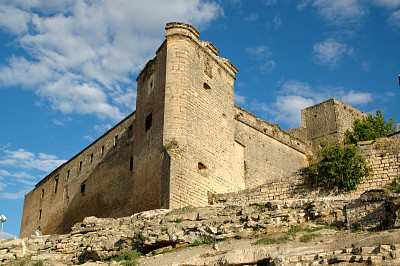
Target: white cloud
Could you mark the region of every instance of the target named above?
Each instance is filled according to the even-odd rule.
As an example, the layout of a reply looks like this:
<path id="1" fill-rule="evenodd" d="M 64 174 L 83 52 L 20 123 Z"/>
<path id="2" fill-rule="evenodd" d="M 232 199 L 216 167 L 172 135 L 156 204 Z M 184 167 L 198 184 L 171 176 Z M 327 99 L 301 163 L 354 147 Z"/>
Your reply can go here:
<path id="1" fill-rule="evenodd" d="M 250 13 L 252 14 L 248 14 L 250 15 L 243 20 L 247 21 L 256 21 L 258 18 L 258 14 L 256 13 Z"/>
<path id="2" fill-rule="evenodd" d="M 186 1 L 182 0 L 156 0 L 149 2 L 137 0 L 128 1 L 120 0 L 101 0 L 97 1 L 67 0 L 44 1 L 4 0 L 0 10 L 0 29 L 13 33 L 9 41 L 23 49 L 28 55 L 19 57 L 11 55 L 7 64 L 0 66 L 0 86 L 20 86 L 34 90 L 38 96 L 48 101 L 53 109 L 65 113 L 94 114 L 101 118 L 107 118 L 115 121 L 132 111 L 133 104 L 121 99 L 126 96 L 131 100 L 136 98 L 131 88 L 137 74 L 147 60 L 154 57 L 154 53 L 163 40 L 165 23 L 171 21 L 183 21 L 191 23 L 200 29 L 206 27 L 208 23 L 223 13 L 222 9 L 216 2 L 201 0 Z"/>
<path id="3" fill-rule="evenodd" d="M 109 130 L 109 128 L 110 130 L 112 126 L 109 124 L 104 124 L 100 125 L 95 125 L 94 128 L 98 133 L 102 134 Z"/>
<path id="4" fill-rule="evenodd" d="M 7 239 L 18 238 L 16 236 L 6 232 L 3 232 L 2 239 Z"/>
<path id="5" fill-rule="evenodd" d="M 275 5 L 277 2 L 277 0 L 265 0 L 265 4 L 269 6 L 271 5 Z"/>
<path id="6" fill-rule="evenodd" d="M 0 5 L 0 28 L 2 28 L 7 31 L 13 34 L 20 34 L 25 32 L 28 30 L 27 23 L 28 23 L 30 19 L 30 15 L 26 12 L 14 7 L 5 5 Z"/>
<path id="7" fill-rule="evenodd" d="M 370 93 L 356 92 L 352 90 L 350 90 L 350 91 L 341 96 L 340 99 L 341 100 L 346 103 L 351 105 L 364 104 L 369 102 L 372 101 L 372 96 Z"/>
<path id="8" fill-rule="evenodd" d="M 328 39 L 323 42 L 315 43 L 313 47 L 313 56 L 314 60 L 317 64 L 330 66 L 333 67 L 337 65 L 342 58 L 346 55 L 351 55 L 354 53 L 354 49 L 334 39 Z"/>
<path id="9" fill-rule="evenodd" d="M 234 100 L 235 104 L 239 105 L 243 105 L 241 106 L 245 105 L 246 101 L 246 97 L 242 95 L 241 95 L 237 92 L 235 92 L 234 95 Z"/>
<path id="10" fill-rule="evenodd" d="M 388 20 L 389 23 L 394 26 L 400 27 L 400 10 L 399 10 L 395 12 L 390 16 L 390 18 Z"/>
<path id="11" fill-rule="evenodd" d="M 389 8 L 396 8 L 400 6 L 400 0 L 371 0 L 372 2 L 373 3 L 379 6 Z"/>
<path id="12" fill-rule="evenodd" d="M 0 166 L 5 167 L 10 167 L 26 169 L 33 169 L 45 172 L 49 172 L 53 170 L 59 166 L 67 160 L 60 160 L 55 156 L 42 153 L 36 154 L 26 151 L 23 149 L 14 150 L 2 149 L 3 155 L 0 159 Z M 17 176 L 9 173 L 8 177 L 9 176 L 19 177 L 23 177 L 24 173 L 19 172 Z M 3 174 L 10 171 L 2 170 Z M 25 177 L 31 177 L 28 173 Z"/>
<path id="13" fill-rule="evenodd" d="M 297 5 L 296 9 L 297 7 L 297 10 L 302 11 L 313 1 L 311 0 L 303 0 Z"/>
<path id="14" fill-rule="evenodd" d="M 367 104 L 373 100 L 373 94 L 351 90 L 347 90 L 341 87 L 319 86 L 314 87 L 308 83 L 296 80 L 289 80 L 287 81 L 278 83 L 278 87 L 277 96 L 274 102 L 270 104 L 262 104 L 253 101 L 250 109 L 257 110 L 261 110 L 265 119 L 270 122 L 283 124 L 290 127 L 296 127 L 301 125 L 301 110 L 305 108 L 327 100 L 331 98 L 335 98 L 348 104 L 357 105 Z"/>
<path id="15" fill-rule="evenodd" d="M 275 60 L 271 59 L 272 54 L 270 51 L 268 46 L 263 45 L 259 46 L 249 47 L 245 49 L 245 52 L 252 56 L 256 58 L 256 60 L 261 61 L 260 65 L 260 69 L 265 72 L 269 72 L 273 70 L 276 66 L 277 64 Z"/>
<path id="16" fill-rule="evenodd" d="M 312 5 L 318 9 L 318 14 L 325 19 L 331 23 L 336 24 L 340 24 L 344 23 L 353 22 L 357 20 L 365 15 L 367 11 L 360 1 L 356 0 L 315 0 Z"/>

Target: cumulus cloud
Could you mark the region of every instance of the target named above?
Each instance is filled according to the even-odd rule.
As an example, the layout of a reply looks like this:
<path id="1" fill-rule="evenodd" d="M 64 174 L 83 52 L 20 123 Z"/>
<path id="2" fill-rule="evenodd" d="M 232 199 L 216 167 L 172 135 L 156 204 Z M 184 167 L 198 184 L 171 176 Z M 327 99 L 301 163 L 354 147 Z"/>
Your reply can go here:
<path id="1" fill-rule="evenodd" d="M 309 83 L 296 80 L 288 80 L 278 84 L 277 96 L 274 102 L 270 104 L 261 104 L 253 100 L 251 107 L 252 110 L 258 110 L 262 111 L 264 117 L 267 121 L 280 124 L 286 127 L 296 127 L 301 125 L 301 110 L 305 108 L 327 100 L 331 98 L 335 98 L 348 104 L 353 105 L 358 105 L 367 104 L 372 101 L 373 95 L 369 93 L 352 90 L 347 90 L 342 87 L 320 86 L 313 86 Z"/>
<path id="2" fill-rule="evenodd" d="M 0 66 L 0 86 L 21 86 L 35 91 L 37 95 L 49 103 L 53 109 L 66 113 L 90 114 L 116 121 L 133 110 L 136 95 L 133 89 L 134 79 L 146 61 L 154 56 L 154 52 L 162 42 L 165 34 L 164 29 L 165 23 L 171 21 L 186 21 L 201 29 L 223 12 L 218 3 L 212 1 L 198 0 L 191 1 L 179 0 L 164 1 L 156 0 L 150 2 L 135 0 L 131 1 L 113 0 L 86 1 L 82 0 L 29 1 L 17 0 L 4 0 L 0 6 L 0 29 L 10 33 L 9 43 L 22 48 L 27 56 L 11 55 L 7 64 Z"/>
<path id="3" fill-rule="evenodd" d="M 318 9 L 318 14 L 325 19 L 330 22 L 336 24 L 340 24 L 349 22 L 353 22 L 358 19 L 362 17 L 366 14 L 367 10 L 366 9 L 359 0 L 315 0 L 312 5 Z"/>
<path id="4" fill-rule="evenodd" d="M 65 162 L 66 160 L 59 159 L 54 155 L 42 153 L 35 153 L 22 149 L 13 150 L 8 147 L 4 148 L 0 148 L 0 181 L 0 198 L 13 200 L 23 198 L 45 174 L 50 172 Z M 25 171 L 27 169 L 29 173 Z"/>
<path id="5" fill-rule="evenodd" d="M 333 67 L 337 65 L 342 58 L 347 55 L 351 55 L 354 53 L 354 49 L 334 39 L 328 39 L 323 42 L 315 43 L 313 47 L 313 58 L 316 63 L 321 65 L 325 65 Z"/>
<path id="6" fill-rule="evenodd" d="M 3 155 L 0 159 L 0 166 L 14 167 L 18 168 L 29 169 L 33 169 L 45 172 L 49 172 L 53 170 L 65 162 L 67 160 L 60 160 L 55 156 L 42 153 L 37 154 L 21 149 L 16 150 L 2 149 Z M 3 174 L 5 173 L 3 169 Z"/>

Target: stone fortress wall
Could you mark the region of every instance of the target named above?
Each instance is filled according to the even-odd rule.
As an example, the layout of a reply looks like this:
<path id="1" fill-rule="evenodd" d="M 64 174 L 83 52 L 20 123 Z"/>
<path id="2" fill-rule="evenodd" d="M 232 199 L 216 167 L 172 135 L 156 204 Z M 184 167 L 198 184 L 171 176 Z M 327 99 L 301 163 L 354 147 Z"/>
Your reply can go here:
<path id="1" fill-rule="evenodd" d="M 88 216 L 121 218 L 142 211 L 163 208 L 177 208 L 190 205 L 201 206 L 213 201 L 235 201 L 238 196 L 244 196 L 245 200 L 266 199 L 280 199 L 309 194 L 309 189 L 302 176 L 294 174 L 308 165 L 307 157 L 317 148 L 322 137 L 330 139 L 341 139 L 346 129 L 351 127 L 353 119 L 365 115 L 356 109 L 333 99 L 302 111 L 303 126 L 285 132 L 277 125 L 268 123 L 234 104 L 234 85 L 237 68 L 228 60 L 219 56 L 219 51 L 211 43 L 199 40 L 199 32 L 188 23 L 168 23 L 166 39 L 157 51 L 154 59 L 149 61 L 137 78 L 137 94 L 136 111 L 66 163 L 59 167 L 36 185 L 35 189 L 26 195 L 20 233 L 21 237 L 29 236 L 38 228 L 45 234 L 68 233 L 72 225 Z M 390 180 L 398 173 L 398 165 L 387 172 Z M 373 161 L 384 152 L 367 152 L 368 148 L 364 148 Z M 394 150 L 388 150 L 386 154 L 394 154 Z M 377 170 L 382 164 L 376 164 Z"/>
<path id="2" fill-rule="evenodd" d="M 328 192 L 309 183 L 308 178 L 300 172 L 273 180 L 268 181 L 263 184 L 256 187 L 244 190 L 234 193 L 216 194 L 210 195 L 209 201 L 214 204 L 218 203 L 231 204 L 236 204 L 250 202 L 264 202 L 273 200 L 294 199 L 308 199 L 311 201 L 316 198 L 323 197 L 341 196 L 348 199 L 354 198 L 369 190 L 379 189 L 390 183 L 396 178 L 400 177 L 400 138 L 381 138 L 373 141 L 358 142 L 361 153 L 367 160 L 372 168 L 373 172 L 371 176 L 365 178 L 358 186 L 356 191 L 347 192 L 339 191 L 332 191 Z"/>
<path id="3" fill-rule="evenodd" d="M 131 145 L 133 141 L 133 123 L 135 119 L 135 112 L 126 118 L 78 154 L 55 170 L 38 183 L 35 188 L 25 196 L 23 215 L 21 225 L 21 236 L 29 236 L 37 229 L 50 233 L 57 232 L 69 232 L 71 224 L 81 221 L 89 213 L 96 215 L 103 215 L 107 217 L 118 217 L 130 214 L 131 179 L 130 174 L 130 159 L 132 155 Z"/>

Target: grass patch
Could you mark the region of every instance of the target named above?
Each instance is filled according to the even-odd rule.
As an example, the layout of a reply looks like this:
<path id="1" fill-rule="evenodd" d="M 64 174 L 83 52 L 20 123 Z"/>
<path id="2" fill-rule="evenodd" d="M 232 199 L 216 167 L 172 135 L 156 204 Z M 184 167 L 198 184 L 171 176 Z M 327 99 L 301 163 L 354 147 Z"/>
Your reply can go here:
<path id="1" fill-rule="evenodd" d="M 241 235 L 235 235 L 234 238 L 237 239 L 241 239 L 244 237 Z"/>
<path id="2" fill-rule="evenodd" d="M 288 236 L 283 236 L 285 237 L 273 238 L 268 238 L 270 237 L 260 239 L 252 244 L 254 245 L 265 244 L 263 245 L 276 244 L 280 244 L 285 243 L 290 240 Z"/>
<path id="3" fill-rule="evenodd" d="M 385 188 L 395 193 L 400 193 L 400 177 L 399 177 L 395 179 L 391 182 L 391 183 L 385 186 Z"/>
<path id="4" fill-rule="evenodd" d="M 143 256 L 144 255 L 140 252 L 136 250 L 128 250 L 124 252 L 123 252 L 116 257 L 110 260 L 113 261 L 118 261 L 116 262 L 124 261 L 122 264 L 122 265 L 127 266 L 136 266 L 137 264 L 137 259 Z"/>
<path id="5" fill-rule="evenodd" d="M 304 243 L 308 243 L 309 242 L 313 239 L 319 236 L 316 234 L 307 234 L 309 235 L 305 235 L 300 238 L 300 242 Z"/>
<path id="6" fill-rule="evenodd" d="M 316 201 L 306 201 L 308 202 L 304 203 L 303 207 L 304 209 L 308 209 L 311 205 L 312 204 Z"/>
<path id="7" fill-rule="evenodd" d="M 139 232 L 137 235 L 138 238 L 143 242 L 149 239 L 143 235 L 142 232 Z"/>
<path id="8" fill-rule="evenodd" d="M 175 223 L 180 223 L 184 220 L 182 218 L 178 218 L 173 221 Z"/>

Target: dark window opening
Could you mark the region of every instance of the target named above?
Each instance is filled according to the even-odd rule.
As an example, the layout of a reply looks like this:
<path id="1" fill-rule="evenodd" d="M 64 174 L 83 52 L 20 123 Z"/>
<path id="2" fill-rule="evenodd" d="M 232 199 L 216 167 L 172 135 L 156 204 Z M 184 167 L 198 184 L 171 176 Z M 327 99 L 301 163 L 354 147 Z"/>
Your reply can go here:
<path id="1" fill-rule="evenodd" d="M 151 113 L 146 117 L 145 126 L 145 131 L 147 131 L 151 128 L 152 124 L 152 113 Z"/>
<path id="2" fill-rule="evenodd" d="M 114 146 L 116 146 L 118 142 L 118 136 L 117 134 L 114 138 Z"/>
<path id="3" fill-rule="evenodd" d="M 70 175 L 70 170 L 67 170 L 66 176 L 66 180 L 68 180 Z"/>
<path id="4" fill-rule="evenodd" d="M 133 156 L 131 156 L 130 159 L 130 171 L 134 170 L 133 169 Z"/>
<path id="5" fill-rule="evenodd" d="M 82 161 L 80 161 L 79 166 L 79 173 L 82 169 Z"/>
<path id="6" fill-rule="evenodd" d="M 198 169 L 201 170 L 206 169 L 206 166 L 201 162 L 199 162 L 198 165 Z"/>
<path id="7" fill-rule="evenodd" d="M 90 164 L 94 163 L 93 162 L 93 152 L 90 156 Z"/>
<path id="8" fill-rule="evenodd" d="M 83 197 L 85 193 L 86 183 L 87 182 L 82 182 L 84 183 L 81 183 L 81 194 Z"/>
<path id="9" fill-rule="evenodd" d="M 204 83 L 203 86 L 203 88 L 207 90 L 211 90 L 211 87 L 206 83 Z"/>
<path id="10" fill-rule="evenodd" d="M 130 125 L 128 129 L 128 137 L 131 137 L 132 135 L 132 125 Z"/>
<path id="11" fill-rule="evenodd" d="M 42 209 L 40 209 L 39 212 L 39 221 L 41 219 L 42 215 Z"/>
<path id="12" fill-rule="evenodd" d="M 44 196 L 44 189 L 42 189 L 41 192 L 41 197 L 43 200 Z"/>
<path id="13" fill-rule="evenodd" d="M 54 193 L 57 193 L 58 185 L 58 178 L 57 176 L 54 180 Z"/>
<path id="14" fill-rule="evenodd" d="M 105 148 L 104 145 L 101 147 L 101 155 L 104 155 Z"/>

